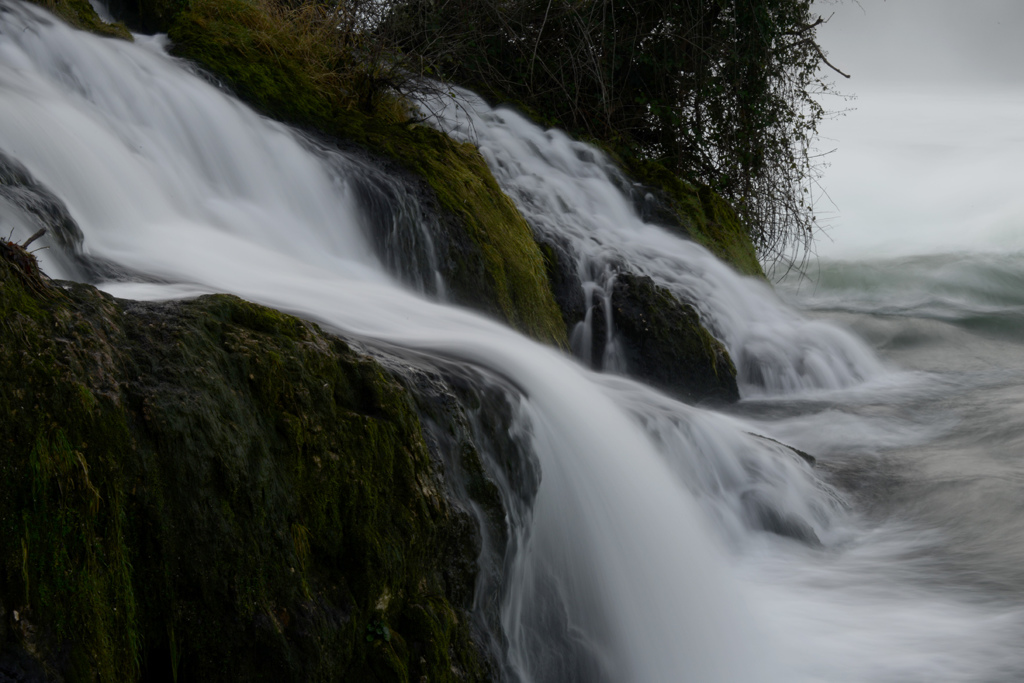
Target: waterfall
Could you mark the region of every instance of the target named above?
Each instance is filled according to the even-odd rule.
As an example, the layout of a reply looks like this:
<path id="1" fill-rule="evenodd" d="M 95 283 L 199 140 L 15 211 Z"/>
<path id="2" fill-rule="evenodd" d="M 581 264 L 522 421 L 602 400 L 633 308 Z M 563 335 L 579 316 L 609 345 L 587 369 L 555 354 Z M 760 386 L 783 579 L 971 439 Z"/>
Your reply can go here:
<path id="1" fill-rule="evenodd" d="M 293 313 L 365 342 L 490 378 L 512 413 L 511 442 L 538 467 L 535 495 L 524 497 L 492 452 L 488 467 L 505 496 L 510 539 L 497 587 L 502 635 L 494 637 L 509 680 L 540 683 L 549 681 L 712 682 L 802 680 L 797 664 L 776 652 L 783 629 L 790 645 L 817 628 L 815 619 L 791 618 L 781 630 L 769 622 L 778 595 L 734 568 L 736 557 L 766 557 L 769 566 L 814 565 L 807 553 L 848 541 L 856 528 L 842 497 L 820 480 L 792 450 L 751 433 L 756 423 L 687 406 L 623 377 L 594 374 L 560 352 L 527 339 L 491 320 L 444 304 L 444 283 L 437 274 L 429 219 L 412 197 L 369 162 L 327 147 L 254 113 L 165 52 L 165 37 L 138 37 L 135 45 L 76 33 L 34 6 L 0 0 L 0 150 L 59 200 L 76 227 L 40 256 L 50 276 L 93 281 L 115 297 L 161 300 L 224 291 Z M 880 374 L 883 366 L 861 342 L 840 328 L 801 316 L 781 303 L 766 284 L 739 276 L 703 249 L 639 219 L 621 190 L 625 180 L 601 154 L 554 131 L 543 131 L 513 112 L 489 109 L 465 92 L 459 106 L 446 107 L 439 122 L 452 134 L 476 141 L 503 186 L 538 233 L 568 239 L 579 257 L 580 276 L 593 297 L 607 296 L 616 267 L 624 263 L 697 306 L 703 319 L 738 360 L 747 397 L 848 387 Z M 1 198 L 5 233 L 30 234 L 32 217 Z M 817 671 L 827 654 L 811 657 Z"/>
<path id="2" fill-rule="evenodd" d="M 573 362 L 486 319 L 421 299 L 387 274 L 371 246 L 355 201 L 352 179 L 335 176 L 340 160 L 328 165 L 289 129 L 257 116 L 164 54 L 159 38 L 133 45 L 75 33 L 28 6 L 12 5 L 4 15 L 0 107 L 0 148 L 26 166 L 39 181 L 61 198 L 84 234 L 83 254 L 114 264 L 129 277 L 102 285 L 116 296 L 162 298 L 205 291 L 225 291 L 300 314 L 350 334 L 491 369 L 522 387 L 522 421 L 541 464 L 543 479 L 515 571 L 509 635 L 523 680 L 542 678 L 532 665 L 531 638 L 531 588 L 541 579 L 560 590 L 569 625 L 602 660 L 608 680 L 669 681 L 688 671 L 697 679 L 728 681 L 769 677 L 736 584 L 686 488 L 675 478 L 637 422 Z"/>
<path id="3" fill-rule="evenodd" d="M 423 105 L 424 114 L 453 136 L 477 144 L 504 191 L 511 196 L 537 233 L 556 243 L 567 239 L 576 253 L 578 274 L 585 287 L 588 306 L 597 297 L 607 308 L 615 273 L 622 267 L 647 276 L 699 310 L 703 322 L 725 343 L 736 364 L 743 395 L 770 394 L 849 387 L 881 373 L 881 367 L 870 351 L 858 340 L 839 329 L 802 318 L 781 303 L 766 283 L 739 276 L 705 249 L 641 219 L 627 194 L 632 184 L 602 152 L 557 130 L 543 130 L 512 109 L 494 109 L 468 91 L 455 90 L 450 98 L 433 98 Z M 579 330 L 582 346 L 590 344 L 590 331 Z"/>

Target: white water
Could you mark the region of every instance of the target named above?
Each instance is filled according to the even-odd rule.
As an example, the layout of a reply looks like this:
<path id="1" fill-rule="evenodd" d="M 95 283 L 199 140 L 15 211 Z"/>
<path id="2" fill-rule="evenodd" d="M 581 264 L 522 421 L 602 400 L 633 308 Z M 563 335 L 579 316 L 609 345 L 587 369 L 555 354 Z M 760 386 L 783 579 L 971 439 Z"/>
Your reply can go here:
<path id="1" fill-rule="evenodd" d="M 542 235 L 568 239 L 579 256 L 579 275 L 589 291 L 604 297 L 610 294 L 612 277 L 621 264 L 651 278 L 697 308 L 705 324 L 725 343 L 738 369 L 743 395 L 849 387 L 882 372 L 879 364 L 865 347 L 840 329 L 802 318 L 780 303 L 767 284 L 740 277 L 702 247 L 640 219 L 632 203 L 619 188 L 629 189 L 629 182 L 602 153 L 555 130 L 542 130 L 511 109 L 493 110 L 473 94 L 461 90 L 455 99 L 431 102 L 427 109 L 451 135 L 477 144 L 504 191 L 514 198 L 532 227 Z"/>
<path id="2" fill-rule="evenodd" d="M 558 230 L 576 244 L 589 269 L 625 262 L 699 304 L 703 315 L 749 369 L 759 368 L 764 381 L 744 392 L 769 396 L 742 419 L 689 408 L 623 378 L 598 376 L 483 317 L 427 301 L 384 272 L 345 174 L 361 172 L 341 156 L 327 161 L 287 129 L 259 118 L 164 55 L 160 40 L 142 38 L 136 46 L 77 34 L 19 3 L 0 16 L 0 150 L 20 161 L 65 203 L 85 234 L 85 252 L 147 280 L 104 283 L 118 297 L 165 298 L 221 290 L 294 312 L 359 337 L 475 365 L 515 381 L 519 428 L 539 457 L 543 479 L 508 577 L 502 616 L 513 674 L 523 681 L 554 681 L 561 672 L 606 681 L 751 681 L 1010 680 L 1023 669 L 1013 647 L 1021 632 L 1018 611 L 929 584 L 929 571 L 912 552 L 940 545 L 908 523 L 878 525 L 861 517 L 787 449 L 746 433 L 770 433 L 829 458 L 845 448 L 869 458 L 884 446 L 924 444 L 944 427 L 874 407 L 885 391 L 908 403 L 935 387 L 928 378 L 893 378 L 860 341 L 838 327 L 796 314 L 760 283 L 738 277 L 700 249 L 638 220 L 609 178 L 614 172 L 590 150 L 555 133 L 545 133 L 506 113 L 477 113 L 477 134 L 500 179 L 538 230 Z M 577 655 L 548 651 L 542 621 L 556 611 Z M 818 538 L 820 547 L 764 532 L 766 510 L 771 519 Z M 44 264 L 53 276 L 76 276 L 44 253 Z M 3 229 L 28 230 L 10 213 Z M 785 392 L 810 389 L 810 398 L 794 400 Z M 873 409 L 846 409 L 841 398 Z"/>

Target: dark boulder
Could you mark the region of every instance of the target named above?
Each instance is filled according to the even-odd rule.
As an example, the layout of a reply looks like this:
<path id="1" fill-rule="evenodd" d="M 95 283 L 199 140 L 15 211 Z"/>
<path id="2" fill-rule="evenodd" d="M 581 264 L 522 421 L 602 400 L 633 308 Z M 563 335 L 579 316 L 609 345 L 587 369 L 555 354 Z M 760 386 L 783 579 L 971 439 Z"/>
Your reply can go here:
<path id="1" fill-rule="evenodd" d="M 751 528 L 795 540 L 812 547 L 822 547 L 821 542 L 812 526 L 798 516 L 779 510 L 766 501 L 758 492 L 751 490 L 743 493 L 740 498 L 747 521 Z"/>
<path id="2" fill-rule="evenodd" d="M 612 294 L 614 337 L 629 375 L 687 400 L 731 402 L 739 399 L 735 368 L 725 347 L 703 327 L 696 311 L 653 282 L 649 277 L 620 272 L 616 278 Z"/>

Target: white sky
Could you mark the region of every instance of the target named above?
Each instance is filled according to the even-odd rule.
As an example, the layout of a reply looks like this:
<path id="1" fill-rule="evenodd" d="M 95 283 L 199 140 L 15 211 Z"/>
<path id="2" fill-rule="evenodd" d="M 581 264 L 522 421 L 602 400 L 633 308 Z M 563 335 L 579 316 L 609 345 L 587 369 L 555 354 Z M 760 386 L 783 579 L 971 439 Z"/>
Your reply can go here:
<path id="1" fill-rule="evenodd" d="M 833 20 L 819 29 L 819 38 L 833 62 L 862 81 L 904 83 L 1001 82 L 1024 82 L 1021 64 L 1024 52 L 1021 30 L 1024 26 L 1024 1 L 1012 0 L 819 0 L 815 5 L 814 11 L 827 17 L 834 12 Z"/>
<path id="2" fill-rule="evenodd" d="M 835 258 L 975 249 L 1024 250 L 1024 174 L 1020 173 L 1024 142 L 1024 0 L 845 0 L 817 3 L 816 10 L 834 18 L 819 30 L 819 40 L 832 62 L 854 77 L 848 80 L 835 76 L 840 91 L 856 95 L 855 102 L 825 101 L 832 110 L 851 106 L 854 110 L 821 126 L 823 149 L 836 148 L 822 182 L 838 211 L 825 200 L 817 205 L 831 231 L 818 244 L 819 255 Z"/>

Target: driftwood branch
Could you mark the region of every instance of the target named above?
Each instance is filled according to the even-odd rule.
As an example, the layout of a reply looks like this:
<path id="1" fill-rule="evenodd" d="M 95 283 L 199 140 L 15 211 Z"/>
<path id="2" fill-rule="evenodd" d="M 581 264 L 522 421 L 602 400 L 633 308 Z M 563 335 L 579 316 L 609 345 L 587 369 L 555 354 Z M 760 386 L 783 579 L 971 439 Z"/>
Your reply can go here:
<path id="1" fill-rule="evenodd" d="M 46 228 L 42 228 L 28 238 L 22 245 L 20 245 L 22 249 L 27 249 L 28 246 L 33 242 L 45 235 L 47 231 Z"/>

